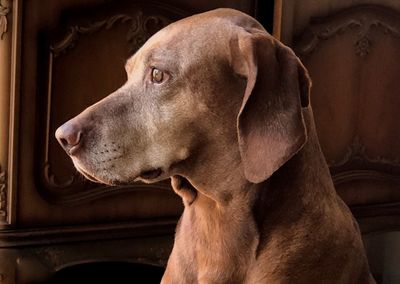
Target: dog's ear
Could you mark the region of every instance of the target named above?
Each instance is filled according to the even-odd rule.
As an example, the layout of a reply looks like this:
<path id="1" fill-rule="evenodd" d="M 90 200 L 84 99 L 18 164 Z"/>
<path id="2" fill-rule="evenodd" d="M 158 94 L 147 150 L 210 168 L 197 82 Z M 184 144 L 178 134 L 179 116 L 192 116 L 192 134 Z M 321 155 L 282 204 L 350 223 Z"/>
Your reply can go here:
<path id="1" fill-rule="evenodd" d="M 232 65 L 237 73 L 247 78 L 247 84 L 241 108 L 239 112 L 237 122 L 239 147 L 244 167 L 244 172 L 246 177 L 250 182 L 259 183 L 267 179 L 303 147 L 307 139 L 301 108 L 308 107 L 309 101 L 310 80 L 307 71 L 290 48 L 285 46 L 264 31 L 256 30 L 254 31 L 243 31 L 236 42 L 236 52 L 232 52 Z"/>

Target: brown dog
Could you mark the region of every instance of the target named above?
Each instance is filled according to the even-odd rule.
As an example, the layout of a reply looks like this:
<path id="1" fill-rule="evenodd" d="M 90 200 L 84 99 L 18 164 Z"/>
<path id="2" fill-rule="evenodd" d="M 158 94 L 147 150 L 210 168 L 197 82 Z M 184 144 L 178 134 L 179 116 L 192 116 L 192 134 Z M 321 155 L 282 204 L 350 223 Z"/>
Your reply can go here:
<path id="1" fill-rule="evenodd" d="M 183 198 L 185 209 L 177 227 L 175 243 L 162 283 L 374 283 L 369 270 L 358 227 L 349 210 L 336 194 L 329 172 L 317 140 L 309 98 L 310 81 L 305 69 L 293 52 L 272 37 L 252 18 L 240 12 L 227 9 L 220 9 L 184 19 L 165 28 L 152 37 L 126 64 L 128 81 L 118 90 L 57 129 L 56 137 L 71 157 L 77 169 L 90 180 L 110 184 L 130 183 L 134 181 L 154 182 L 171 177 L 174 190 Z"/>

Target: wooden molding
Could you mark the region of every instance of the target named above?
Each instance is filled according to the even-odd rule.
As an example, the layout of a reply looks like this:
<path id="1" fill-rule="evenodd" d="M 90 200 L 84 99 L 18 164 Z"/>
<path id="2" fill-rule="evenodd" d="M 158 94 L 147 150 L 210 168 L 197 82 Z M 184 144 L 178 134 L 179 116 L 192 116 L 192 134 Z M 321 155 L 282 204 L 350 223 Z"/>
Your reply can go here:
<path id="1" fill-rule="evenodd" d="M 273 35 L 276 39 L 281 40 L 281 36 L 282 24 L 281 22 L 282 18 L 282 4 L 283 6 L 282 0 L 275 0 L 274 3 L 274 13 L 273 18 L 274 16 L 273 29 Z"/>
<path id="2" fill-rule="evenodd" d="M 7 150 L 9 129 L 8 131 L 9 108 L 9 92 L 10 88 L 9 83 L 10 77 L 9 73 L 10 63 L 10 52 L 11 46 L 10 37 L 4 38 L 3 40 L 3 36 L 7 31 L 7 16 L 10 11 L 9 6 L 0 2 L 0 60 L 1 64 L 0 69 L 0 226 L 6 224 L 7 224 L 7 213 L 8 209 L 7 206 L 8 200 L 6 174 L 4 167 L 7 163 L 8 155 Z"/>
<path id="3" fill-rule="evenodd" d="M 17 141 L 19 100 L 19 71 L 20 49 L 20 35 L 19 31 L 21 27 L 21 0 L 15 0 L 13 1 L 0 1 L 0 54 L 2 63 L 0 66 L 0 167 L 0 230 L 14 224 L 16 216 L 15 214 L 16 196 L 15 190 L 16 183 Z M 8 20 L 12 21 L 12 30 L 8 29 Z M 4 36 L 7 31 L 7 36 Z"/>
<path id="4" fill-rule="evenodd" d="M 73 226 L 67 226 L 36 229 L 20 229 L 0 231 L 0 248 L 8 248 L 22 246 L 28 246 L 49 245 L 87 241 L 93 241 L 130 238 L 149 236 L 166 235 L 173 235 L 176 228 L 177 218 L 164 218 L 160 219 L 155 219 L 130 222 L 91 225 Z"/>
<path id="5" fill-rule="evenodd" d="M 373 43 L 369 36 L 370 30 L 374 27 L 380 28 L 384 34 L 389 34 L 395 37 L 400 37 L 400 18 L 398 14 L 392 10 L 381 6 L 373 5 L 364 5 L 348 9 L 335 15 L 322 18 L 315 18 L 311 19 L 309 26 L 300 36 L 295 39 L 295 49 L 297 54 L 303 58 L 309 55 L 316 50 L 321 42 L 351 30 L 357 31 L 357 39 L 354 43 L 354 50 L 357 55 L 364 57 L 370 53 Z"/>
<path id="6" fill-rule="evenodd" d="M 386 173 L 382 171 L 372 170 L 347 170 L 349 171 L 338 172 L 336 175 L 335 172 L 332 176 L 335 186 L 339 185 L 340 184 L 348 182 L 346 181 L 363 180 L 389 181 L 400 185 L 400 176 L 393 174 Z"/>

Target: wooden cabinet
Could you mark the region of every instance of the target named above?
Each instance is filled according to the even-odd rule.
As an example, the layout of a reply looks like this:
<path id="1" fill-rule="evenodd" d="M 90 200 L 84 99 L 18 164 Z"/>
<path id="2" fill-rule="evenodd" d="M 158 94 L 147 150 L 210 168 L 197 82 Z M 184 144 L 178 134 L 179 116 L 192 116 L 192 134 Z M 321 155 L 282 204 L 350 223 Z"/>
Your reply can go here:
<path id="1" fill-rule="evenodd" d="M 400 226 L 400 130 L 398 122 L 400 118 L 400 98 L 399 94 L 400 70 L 400 3 L 396 1 L 320 1 L 317 6 L 314 1 L 284 1 L 277 1 L 275 24 L 275 35 L 295 50 L 309 71 L 313 82 L 311 98 L 318 134 L 322 149 L 330 167 L 335 186 L 339 194 L 351 208 L 358 220 L 364 233 L 395 229 Z"/>
<path id="2" fill-rule="evenodd" d="M 181 201 L 171 190 L 168 182 L 151 185 L 139 184 L 121 187 L 108 187 L 91 184 L 77 175 L 70 161 L 54 138 L 55 129 L 64 122 L 117 88 L 126 80 L 123 68 L 125 61 L 154 32 L 171 22 L 191 14 L 219 7 L 235 8 L 257 17 L 265 25 L 272 18 L 271 7 L 266 1 L 246 0 L 204 0 L 200 1 L 178 0 L 171 1 L 49 0 L 0 0 L 0 284 L 44 282 L 56 271 L 74 264 L 101 261 L 124 261 L 162 266 L 170 253 L 175 225 L 182 209 Z M 330 167 L 337 191 L 350 206 L 365 233 L 400 228 L 400 133 L 398 123 L 400 119 L 399 73 L 400 27 L 400 3 L 396 0 L 331 0 L 315 1 L 275 0 L 274 34 L 297 52 L 310 72 L 313 82 L 312 101 L 320 143 Z"/>
<path id="3" fill-rule="evenodd" d="M 58 126 L 122 85 L 126 79 L 124 68 L 125 61 L 154 33 L 165 25 L 191 14 L 219 7 L 229 7 L 238 9 L 255 16 L 258 7 L 255 0 L 226 1 L 192 1 L 186 0 L 164 1 L 48 0 L 41 1 L 1 0 L 0 5 L 0 236 L 0 283 L 24 283 L 43 282 L 56 271 L 73 264 L 100 261 L 125 261 L 163 266 L 171 250 L 175 224 L 182 211 L 182 202 L 171 190 L 168 182 L 151 185 L 139 184 L 121 187 L 108 187 L 96 185 L 86 181 L 76 173 L 70 160 L 55 141 L 54 132 Z"/>

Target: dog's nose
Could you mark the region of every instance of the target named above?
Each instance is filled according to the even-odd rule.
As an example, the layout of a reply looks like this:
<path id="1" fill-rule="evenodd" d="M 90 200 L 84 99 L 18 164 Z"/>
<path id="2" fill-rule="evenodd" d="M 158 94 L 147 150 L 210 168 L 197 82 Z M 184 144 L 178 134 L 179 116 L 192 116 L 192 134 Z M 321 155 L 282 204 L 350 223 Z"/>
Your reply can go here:
<path id="1" fill-rule="evenodd" d="M 63 148 L 69 155 L 73 155 L 76 149 L 78 149 L 80 144 L 81 144 L 82 138 L 82 131 L 78 125 L 68 122 L 60 126 L 56 131 L 55 136 L 58 141 Z"/>

